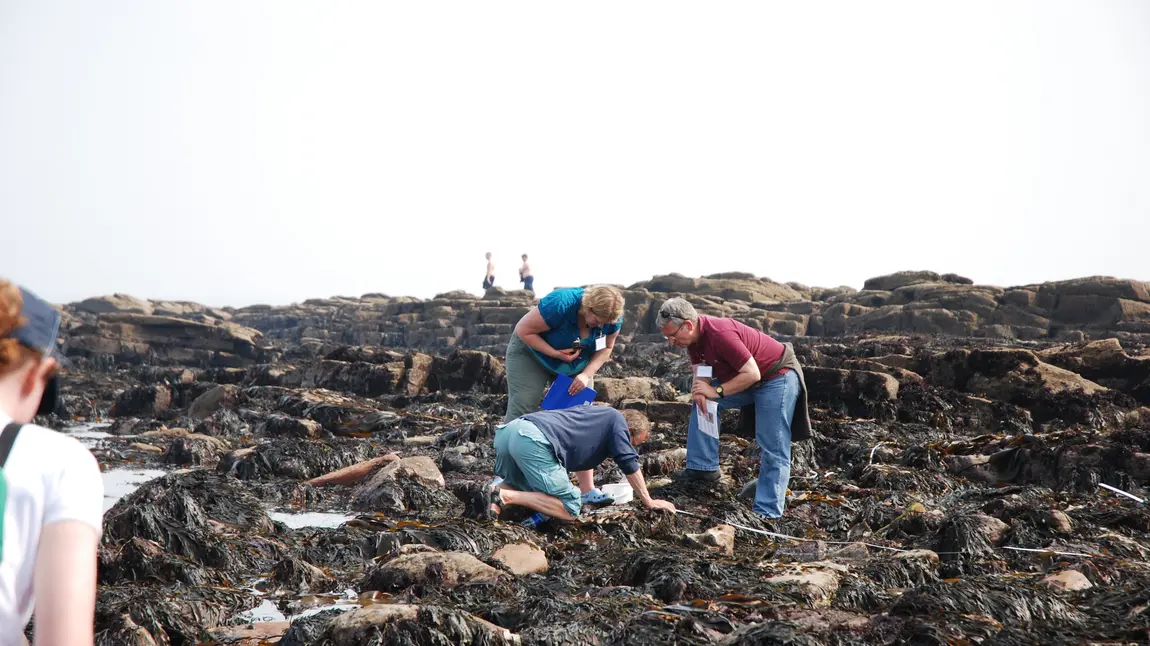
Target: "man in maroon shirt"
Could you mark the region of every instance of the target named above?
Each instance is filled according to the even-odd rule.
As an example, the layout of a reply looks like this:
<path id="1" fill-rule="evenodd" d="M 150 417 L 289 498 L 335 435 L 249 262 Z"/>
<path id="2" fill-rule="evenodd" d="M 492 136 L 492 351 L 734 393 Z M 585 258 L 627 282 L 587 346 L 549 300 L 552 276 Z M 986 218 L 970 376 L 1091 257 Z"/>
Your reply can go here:
<path id="1" fill-rule="evenodd" d="M 719 480 L 718 436 L 700 430 L 699 415 L 706 415 L 708 400 L 715 400 L 718 410 L 754 406 L 756 439 L 761 449 L 760 469 L 753 510 L 769 518 L 780 518 L 783 512 L 790 469 L 790 444 L 792 440 L 810 437 L 802 372 L 791 347 L 736 320 L 699 315 L 689 302 L 681 298 L 671 298 L 661 306 L 657 321 L 663 335 L 673 345 L 687 348 L 691 359 L 693 376 L 693 405 L 688 428 L 686 476 L 692 479 L 710 481 Z M 801 410 L 795 404 L 801 400 Z"/>

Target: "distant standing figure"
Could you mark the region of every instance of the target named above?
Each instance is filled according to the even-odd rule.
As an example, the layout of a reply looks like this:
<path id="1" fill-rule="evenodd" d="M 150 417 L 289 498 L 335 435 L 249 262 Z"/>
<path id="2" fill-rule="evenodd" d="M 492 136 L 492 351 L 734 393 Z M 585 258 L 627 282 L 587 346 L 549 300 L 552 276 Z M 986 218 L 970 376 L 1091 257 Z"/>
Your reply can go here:
<path id="1" fill-rule="evenodd" d="M 487 267 L 484 281 L 483 282 L 483 289 L 489 289 L 494 286 L 494 266 L 491 252 L 487 252 L 486 255 L 487 263 Z"/>
<path id="2" fill-rule="evenodd" d="M 520 275 L 520 279 L 523 284 L 523 288 L 528 291 L 533 291 L 533 277 L 527 254 L 523 254 L 522 257 L 523 263 L 519 271 Z"/>

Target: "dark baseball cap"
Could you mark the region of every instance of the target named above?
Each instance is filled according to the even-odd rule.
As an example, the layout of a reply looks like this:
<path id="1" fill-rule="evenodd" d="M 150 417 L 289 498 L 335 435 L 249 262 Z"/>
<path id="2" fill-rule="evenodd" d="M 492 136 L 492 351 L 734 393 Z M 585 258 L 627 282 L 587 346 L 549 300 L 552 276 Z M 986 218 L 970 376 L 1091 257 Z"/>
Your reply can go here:
<path id="1" fill-rule="evenodd" d="M 20 287 L 23 304 L 21 316 L 24 320 L 23 324 L 14 330 L 11 336 L 30 348 L 63 362 L 63 356 L 57 347 L 57 340 L 62 318 L 61 313 L 54 307 L 25 288 Z"/>
<path id="2" fill-rule="evenodd" d="M 22 298 L 22 309 L 21 316 L 24 322 L 11 333 L 11 337 L 33 350 L 41 352 L 46 357 L 53 357 L 62 367 L 68 364 L 56 343 L 62 319 L 61 313 L 54 307 L 25 288 L 20 287 Z M 51 413 L 54 409 L 59 387 L 59 377 L 54 375 L 46 385 L 37 413 L 43 415 Z"/>

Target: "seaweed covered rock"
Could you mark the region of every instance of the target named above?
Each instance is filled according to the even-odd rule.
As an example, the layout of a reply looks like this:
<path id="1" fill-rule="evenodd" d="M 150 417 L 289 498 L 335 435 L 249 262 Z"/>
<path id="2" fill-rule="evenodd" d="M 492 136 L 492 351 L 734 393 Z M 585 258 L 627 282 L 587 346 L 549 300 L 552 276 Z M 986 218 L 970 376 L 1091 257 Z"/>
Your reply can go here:
<path id="1" fill-rule="evenodd" d="M 412 586 L 436 586 L 450 588 L 463 584 L 494 583 L 504 580 L 506 575 L 470 554 L 461 552 L 425 552 L 400 556 L 368 572 L 361 583 L 361 588 L 365 590 L 377 590 L 386 592 L 405 589 Z"/>
<path id="2" fill-rule="evenodd" d="M 458 644 L 466 646 L 513 646 L 521 643 L 519 636 L 484 620 L 459 610 L 432 606 L 420 606 L 400 604 L 386 604 L 356 609 L 338 616 L 331 620 L 319 643 L 345 646 L 367 646 L 371 644 Z"/>
<path id="3" fill-rule="evenodd" d="M 282 438 L 232 452 L 222 458 L 218 466 L 220 472 L 232 475 L 242 480 L 265 480 L 275 478 L 289 478 L 297 480 L 306 480 L 362 462 L 372 457 L 374 450 L 371 445 L 357 440 L 334 439 L 330 441 L 312 441 Z"/>
<path id="4" fill-rule="evenodd" d="M 246 543 L 245 535 L 256 541 L 264 541 L 271 554 L 276 551 L 268 540 L 257 538 L 274 535 L 274 527 L 260 501 L 236 481 L 210 471 L 176 472 L 141 485 L 139 489 L 120 500 L 105 514 L 102 544 L 110 549 L 117 548 L 138 537 L 159 544 L 166 552 L 188 558 L 197 563 L 226 570 L 259 559 L 260 550 L 232 543 L 227 539 L 234 539 L 236 543 Z"/>
<path id="5" fill-rule="evenodd" d="M 445 480 L 434 461 L 425 456 L 414 456 L 394 461 L 379 470 L 367 481 L 355 487 L 353 505 L 355 509 L 398 512 L 436 507 L 445 508 L 454 507 L 457 503 L 455 496 L 444 490 Z"/>

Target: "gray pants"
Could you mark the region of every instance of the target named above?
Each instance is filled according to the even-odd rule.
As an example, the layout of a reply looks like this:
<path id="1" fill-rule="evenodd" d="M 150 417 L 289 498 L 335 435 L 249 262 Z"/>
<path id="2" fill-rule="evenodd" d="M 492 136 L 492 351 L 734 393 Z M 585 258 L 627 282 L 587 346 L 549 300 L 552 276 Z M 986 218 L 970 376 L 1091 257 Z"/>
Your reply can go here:
<path id="1" fill-rule="evenodd" d="M 507 411 L 504 420 L 504 424 L 521 416 L 538 410 L 549 384 L 554 378 L 554 374 L 542 366 L 532 353 L 531 349 L 513 332 L 506 351 L 505 364 L 508 392 Z M 593 388 L 593 379 L 588 386 Z"/>

